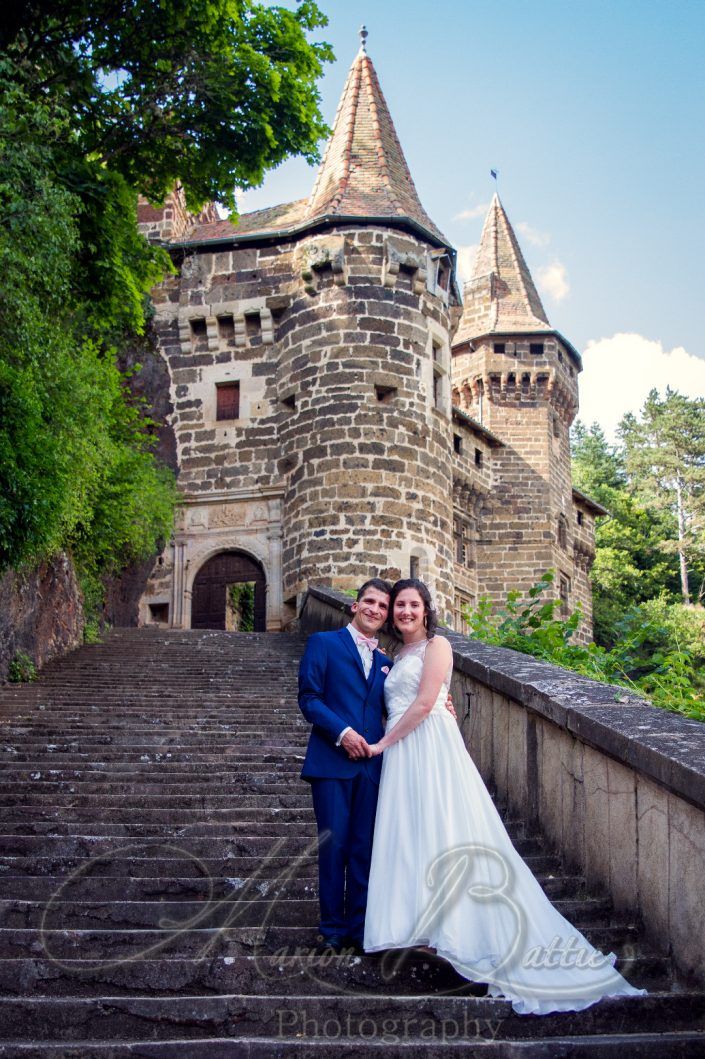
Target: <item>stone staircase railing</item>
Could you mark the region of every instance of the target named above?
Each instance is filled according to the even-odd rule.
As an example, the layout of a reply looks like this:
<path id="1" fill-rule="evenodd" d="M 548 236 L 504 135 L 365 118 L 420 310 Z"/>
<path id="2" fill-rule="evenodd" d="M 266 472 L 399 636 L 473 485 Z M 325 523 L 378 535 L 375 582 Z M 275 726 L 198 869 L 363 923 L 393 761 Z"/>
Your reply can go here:
<path id="1" fill-rule="evenodd" d="M 496 800 L 531 825 L 540 820 L 542 832 L 560 853 L 565 864 L 584 874 L 587 884 L 610 892 L 615 909 L 639 916 L 652 943 L 670 956 L 683 973 L 702 980 L 705 975 L 705 918 L 701 886 L 705 875 L 705 724 L 653 707 L 619 687 L 603 684 L 503 648 L 492 647 L 448 631 L 454 654 L 453 696 L 468 749 Z M 303 632 L 340 627 L 349 621 L 351 598 L 328 588 L 310 587 L 299 620 Z"/>

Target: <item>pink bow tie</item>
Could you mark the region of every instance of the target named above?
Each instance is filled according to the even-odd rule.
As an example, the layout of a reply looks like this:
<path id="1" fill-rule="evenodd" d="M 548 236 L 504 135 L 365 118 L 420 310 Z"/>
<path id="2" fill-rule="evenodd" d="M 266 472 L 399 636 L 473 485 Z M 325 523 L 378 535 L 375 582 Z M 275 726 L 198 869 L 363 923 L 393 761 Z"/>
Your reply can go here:
<path id="1" fill-rule="evenodd" d="M 358 634 L 356 640 L 357 644 L 359 645 L 363 644 L 369 648 L 373 652 L 377 648 L 378 644 L 378 639 L 366 637 L 362 634 Z"/>

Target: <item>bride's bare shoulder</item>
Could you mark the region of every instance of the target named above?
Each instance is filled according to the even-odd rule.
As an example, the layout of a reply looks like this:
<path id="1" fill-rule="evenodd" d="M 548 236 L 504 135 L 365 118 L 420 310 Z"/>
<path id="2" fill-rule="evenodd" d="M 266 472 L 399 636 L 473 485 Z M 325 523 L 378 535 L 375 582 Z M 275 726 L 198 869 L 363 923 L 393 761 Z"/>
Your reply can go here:
<path id="1" fill-rule="evenodd" d="M 427 643 L 427 653 L 430 649 L 433 655 L 452 657 L 452 649 L 450 644 L 446 637 L 438 635 L 434 635 Z"/>

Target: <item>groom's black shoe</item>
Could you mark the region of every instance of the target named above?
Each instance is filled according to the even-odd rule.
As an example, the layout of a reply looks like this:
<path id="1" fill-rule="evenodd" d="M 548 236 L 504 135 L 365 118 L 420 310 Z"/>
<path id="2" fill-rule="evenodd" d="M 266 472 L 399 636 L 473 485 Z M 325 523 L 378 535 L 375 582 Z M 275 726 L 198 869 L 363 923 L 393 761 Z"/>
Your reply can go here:
<path id="1" fill-rule="evenodd" d="M 362 938 L 357 938 L 349 936 L 344 939 L 345 950 L 344 951 L 352 955 L 360 956 L 365 955 L 365 952 Z"/>
<path id="2" fill-rule="evenodd" d="M 341 954 L 342 952 L 346 951 L 346 940 L 339 936 L 331 936 L 322 938 L 319 944 L 319 955 L 328 954 L 332 952 L 337 955 Z"/>

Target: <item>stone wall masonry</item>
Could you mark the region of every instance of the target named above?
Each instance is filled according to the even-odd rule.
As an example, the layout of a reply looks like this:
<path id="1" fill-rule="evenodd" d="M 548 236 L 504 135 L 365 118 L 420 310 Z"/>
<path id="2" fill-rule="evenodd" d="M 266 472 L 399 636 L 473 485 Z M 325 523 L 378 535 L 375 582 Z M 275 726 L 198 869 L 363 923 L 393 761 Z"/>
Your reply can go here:
<path id="1" fill-rule="evenodd" d="M 546 569 L 555 569 L 557 595 L 562 574 L 570 586 L 569 607 L 580 604 L 583 615 L 580 638 L 587 641 L 593 629 L 589 580 L 589 556 L 574 548 L 576 521 L 572 495 L 569 430 L 578 405 L 577 372 L 567 349 L 554 335 L 541 336 L 543 355 L 530 353 L 531 342 L 540 336 L 491 336 L 478 342 L 473 350 L 460 346 L 453 355 L 453 385 L 455 401 L 466 411 L 503 440 L 506 446 L 493 453 L 492 507 L 486 533 L 478 542 L 478 582 L 492 601 L 501 604 L 510 588 L 526 591 Z M 495 352 L 495 337 L 503 342 L 505 352 Z M 558 534 L 561 522 L 565 528 L 564 534 Z"/>
<path id="2" fill-rule="evenodd" d="M 509 650 L 490 646 L 447 632 L 454 652 L 453 696 L 466 744 L 484 780 L 502 805 L 541 829 L 569 866 L 584 874 L 589 885 L 609 891 L 616 909 L 640 918 L 654 945 L 668 954 L 686 975 L 705 980 L 705 918 L 702 912 L 702 880 L 705 875 L 705 725 L 654 707 L 614 686 L 599 683 Z M 313 588 L 308 591 L 301 614 L 301 627 L 307 632 L 340 627 L 350 619 L 350 599 L 328 589 Z"/>

